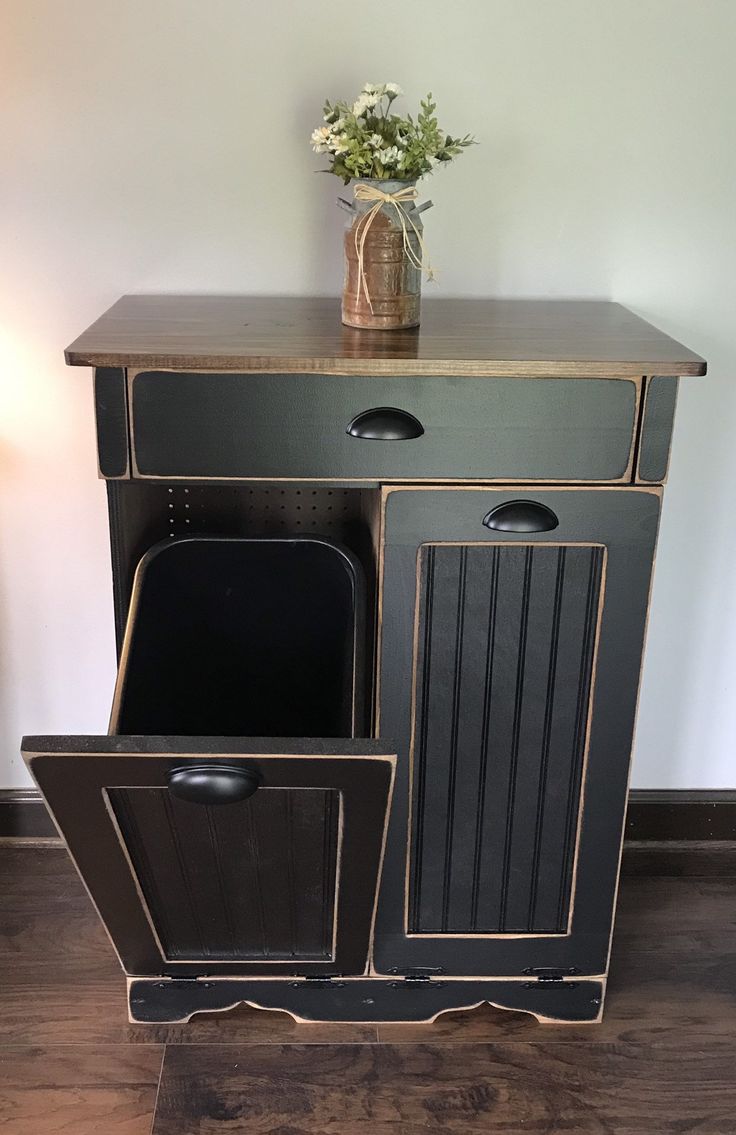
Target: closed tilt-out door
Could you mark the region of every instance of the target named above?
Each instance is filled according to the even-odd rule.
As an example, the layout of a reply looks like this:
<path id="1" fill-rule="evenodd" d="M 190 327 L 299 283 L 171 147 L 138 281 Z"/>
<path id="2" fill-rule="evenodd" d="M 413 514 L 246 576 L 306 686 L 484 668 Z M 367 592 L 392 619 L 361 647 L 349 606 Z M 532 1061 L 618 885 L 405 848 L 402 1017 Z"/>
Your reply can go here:
<path id="1" fill-rule="evenodd" d="M 396 743 L 400 759 L 377 928 L 375 959 L 378 972 L 416 968 L 468 975 L 518 975 L 535 968 L 595 974 L 606 971 L 645 623 L 659 511 L 659 491 L 630 489 L 436 489 L 387 489 L 384 497 L 378 714 L 379 735 Z"/>

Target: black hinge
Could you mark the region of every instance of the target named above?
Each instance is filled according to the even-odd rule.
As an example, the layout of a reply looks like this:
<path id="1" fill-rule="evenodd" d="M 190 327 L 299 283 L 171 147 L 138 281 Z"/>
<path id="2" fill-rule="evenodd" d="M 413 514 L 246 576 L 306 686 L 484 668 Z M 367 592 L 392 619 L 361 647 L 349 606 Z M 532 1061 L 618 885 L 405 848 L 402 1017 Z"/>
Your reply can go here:
<path id="1" fill-rule="evenodd" d="M 205 980 L 204 975 L 197 976 L 177 977 L 170 977 L 155 983 L 157 988 L 175 988 L 182 985 L 200 984 L 205 988 L 209 988 L 213 982 Z"/>
<path id="2" fill-rule="evenodd" d="M 345 987 L 346 982 L 337 979 L 342 975 L 321 975 L 310 974 L 306 975 L 300 975 L 299 979 L 290 983 L 291 988 L 320 987 L 324 986 L 328 987 L 339 988 Z"/>
<path id="3" fill-rule="evenodd" d="M 525 988 L 533 987 L 539 984 L 550 985 L 560 985 L 565 984 L 573 988 L 577 983 L 564 982 L 565 978 L 579 974 L 580 970 L 576 967 L 560 968 L 529 967 L 523 970 L 524 975 L 535 979 L 534 982 L 529 982 L 525 984 Z"/>
<path id="4" fill-rule="evenodd" d="M 442 967 L 410 968 L 402 971 L 397 967 L 392 967 L 388 972 L 396 975 L 401 976 L 401 981 L 394 981 L 389 983 L 391 988 L 395 988 L 409 986 L 431 982 L 435 988 L 444 985 L 444 982 L 439 982 L 433 979 L 445 972 Z"/>

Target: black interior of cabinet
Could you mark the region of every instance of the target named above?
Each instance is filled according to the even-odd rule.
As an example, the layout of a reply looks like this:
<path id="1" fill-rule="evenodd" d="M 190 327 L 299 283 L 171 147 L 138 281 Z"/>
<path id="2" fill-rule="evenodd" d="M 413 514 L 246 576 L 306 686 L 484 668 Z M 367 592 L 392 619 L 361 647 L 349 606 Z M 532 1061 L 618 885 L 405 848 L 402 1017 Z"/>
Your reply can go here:
<path id="1" fill-rule="evenodd" d="M 373 704 L 373 664 L 377 610 L 377 572 L 374 529 L 380 498 L 380 489 L 297 483 L 245 483 L 241 484 L 165 483 L 120 480 L 107 482 L 115 619 L 118 659 L 121 654 L 136 569 L 143 556 L 159 542 L 186 536 L 213 536 L 257 538 L 303 536 L 318 536 L 338 543 L 354 555 L 362 568 L 364 594 L 363 663 L 355 705 L 362 708 L 363 721 L 356 715 L 354 736 L 369 736 Z M 314 735 L 325 736 L 323 729 Z M 286 735 L 283 727 L 277 735 Z"/>
<path id="2" fill-rule="evenodd" d="M 107 482 L 118 654 L 122 647 L 135 570 L 144 553 L 162 540 L 191 535 L 213 536 L 276 537 L 303 535 L 326 537 L 346 547 L 358 558 L 364 571 L 369 608 L 373 605 L 375 590 L 375 560 L 371 527 L 381 491 L 377 489 L 286 483 L 246 483 L 240 484 L 164 483 L 120 480 Z"/>
<path id="3" fill-rule="evenodd" d="M 257 538 L 191 535 L 160 542 L 145 554 L 136 573 L 113 721 L 114 730 L 122 734 L 253 736 L 353 736 L 356 724 L 356 689 L 362 692 L 364 590 L 362 570 L 355 556 L 331 541 L 309 535 Z"/>

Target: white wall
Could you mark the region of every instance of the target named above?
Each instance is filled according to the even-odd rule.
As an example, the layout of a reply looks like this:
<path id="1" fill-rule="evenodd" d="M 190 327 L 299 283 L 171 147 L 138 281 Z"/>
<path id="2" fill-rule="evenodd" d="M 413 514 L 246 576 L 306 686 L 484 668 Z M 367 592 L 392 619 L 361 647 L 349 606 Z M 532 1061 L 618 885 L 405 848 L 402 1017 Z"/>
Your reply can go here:
<path id="1" fill-rule="evenodd" d="M 431 87 L 449 130 L 474 131 L 483 143 L 426 185 L 437 207 L 427 216 L 427 239 L 440 275 L 439 295 L 586 296 L 618 299 L 710 359 L 709 378 L 684 380 L 661 542 L 640 712 L 634 784 L 643 787 L 718 787 L 734 785 L 736 635 L 734 498 L 736 403 L 736 159 L 734 155 L 736 4 L 729 0 L 409 0 L 390 5 L 283 0 L 3 0 L 0 33 L 0 319 L 0 666 L 0 786 L 28 783 L 16 753 L 21 732 L 105 732 L 114 668 L 105 497 L 95 477 L 91 375 L 63 367 L 62 348 L 123 292 L 339 293 L 341 214 L 333 207 L 338 181 L 312 173 L 320 165 L 306 144 L 325 96 L 351 95 L 366 80 L 398 80 L 415 101 Z"/>

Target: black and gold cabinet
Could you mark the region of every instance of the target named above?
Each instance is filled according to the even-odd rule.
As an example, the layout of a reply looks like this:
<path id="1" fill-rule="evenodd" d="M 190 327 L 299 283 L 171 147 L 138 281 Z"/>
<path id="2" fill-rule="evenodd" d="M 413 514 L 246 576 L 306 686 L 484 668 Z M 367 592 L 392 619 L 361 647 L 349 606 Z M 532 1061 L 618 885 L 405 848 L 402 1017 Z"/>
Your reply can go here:
<path id="1" fill-rule="evenodd" d="M 660 503 L 657 489 L 501 488 L 387 489 L 384 502 L 383 607 L 379 675 L 380 734 L 394 738 L 406 761 L 400 762 L 376 934 L 375 957 L 378 970 L 440 969 L 457 975 L 515 977 L 526 969 L 596 975 L 606 973 L 628 768 L 619 755 L 630 750 L 644 628 Z"/>
<path id="2" fill-rule="evenodd" d="M 69 363 L 94 367 L 99 470 L 107 485 L 119 670 L 107 736 L 25 738 L 24 753 L 123 964 L 132 1020 L 170 1022 L 244 1002 L 311 1021 L 431 1021 L 440 1013 L 488 1002 L 548 1021 L 596 1022 L 605 996 L 640 668 L 657 531 L 679 375 L 704 373 L 703 360 L 613 303 L 449 301 L 426 304 L 419 331 L 380 333 L 342 329 L 332 301 L 191 297 L 126 297 L 67 350 Z"/>

